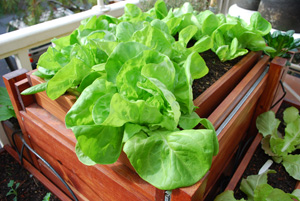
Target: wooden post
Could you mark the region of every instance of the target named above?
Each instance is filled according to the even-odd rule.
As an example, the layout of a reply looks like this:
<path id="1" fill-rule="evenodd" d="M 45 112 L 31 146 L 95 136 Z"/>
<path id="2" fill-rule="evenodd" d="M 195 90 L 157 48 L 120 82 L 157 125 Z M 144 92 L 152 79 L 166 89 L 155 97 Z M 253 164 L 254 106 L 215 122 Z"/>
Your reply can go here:
<path id="1" fill-rule="evenodd" d="M 270 64 L 270 68 L 268 74 L 268 78 L 267 85 L 265 89 L 265 90 L 261 96 L 256 108 L 255 114 L 253 116 L 251 124 L 249 131 L 249 135 L 254 135 L 257 133 L 256 124 L 256 118 L 261 114 L 267 111 L 271 108 L 273 102 L 281 79 L 282 78 L 283 68 L 286 64 L 287 60 L 283 58 L 279 57 L 275 57 L 271 62 Z"/>

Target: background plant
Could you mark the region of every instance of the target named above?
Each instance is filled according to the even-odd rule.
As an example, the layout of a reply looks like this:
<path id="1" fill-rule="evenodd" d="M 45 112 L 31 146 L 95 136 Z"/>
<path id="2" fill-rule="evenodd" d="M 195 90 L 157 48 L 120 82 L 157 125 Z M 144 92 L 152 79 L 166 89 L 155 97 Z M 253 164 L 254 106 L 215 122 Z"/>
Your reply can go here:
<path id="1" fill-rule="evenodd" d="M 17 190 L 20 184 L 21 183 L 16 183 L 16 185 L 14 180 L 10 180 L 7 186 L 8 187 L 10 188 L 9 192 L 5 195 L 7 196 L 12 195 L 14 195 L 13 201 L 17 201 L 17 198 L 18 194 Z M 15 184 L 15 188 L 14 186 Z"/>
<path id="2" fill-rule="evenodd" d="M 294 107 L 289 107 L 284 111 L 283 116 L 285 126 L 285 134 L 278 133 L 278 127 L 280 123 L 280 120 L 276 119 L 274 111 L 269 111 L 264 113 L 259 116 L 256 121 L 256 125 L 259 131 L 264 137 L 262 141 L 262 148 L 264 149 L 265 153 L 272 157 L 274 161 L 278 163 L 282 163 L 286 170 L 291 176 L 297 180 L 300 180 L 300 154 L 290 154 L 300 148 L 300 117 L 298 109 Z"/>
<path id="3" fill-rule="evenodd" d="M 241 181 L 240 190 L 246 194 L 247 198 L 246 200 L 251 201 L 286 201 L 293 201 L 293 199 L 300 201 L 300 190 L 298 189 L 294 190 L 290 195 L 290 193 L 286 193 L 280 189 L 276 188 L 274 188 L 267 183 L 267 178 L 269 173 L 276 173 L 276 171 L 272 170 L 268 170 L 268 171 L 262 174 L 258 175 L 251 175 Z M 214 201 L 246 201 L 243 198 L 239 200 L 235 199 L 233 190 L 227 190 L 222 193 L 216 197 Z"/>
<path id="4" fill-rule="evenodd" d="M 13 108 L 12 104 L 7 91 L 5 87 L 0 87 L 0 121 L 4 121 L 13 117 L 16 117 L 16 115 Z"/>

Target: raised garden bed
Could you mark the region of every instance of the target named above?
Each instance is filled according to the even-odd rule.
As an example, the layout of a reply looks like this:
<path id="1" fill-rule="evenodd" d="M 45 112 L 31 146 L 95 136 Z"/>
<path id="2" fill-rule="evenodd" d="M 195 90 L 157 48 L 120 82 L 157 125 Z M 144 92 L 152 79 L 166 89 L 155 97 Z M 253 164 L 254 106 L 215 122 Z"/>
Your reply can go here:
<path id="1" fill-rule="evenodd" d="M 258 133 L 252 143 L 243 159 L 240 163 L 239 167 L 238 167 L 230 181 L 225 190 L 232 190 L 236 199 L 247 198 L 245 194 L 239 189 L 242 178 L 246 178 L 250 175 L 257 175 L 262 166 L 268 161 L 271 157 L 267 155 L 261 147 L 262 134 Z M 277 172 L 268 175 L 268 182 L 273 188 L 277 188 L 282 190 L 287 193 L 292 193 L 296 189 L 300 189 L 300 181 L 296 180 L 287 173 L 284 167 L 281 163 L 277 163 L 273 162 L 273 164 L 268 168 Z M 284 109 L 285 109 L 291 106 L 291 104 L 285 101 L 279 103 L 273 110 L 275 113 L 277 110 L 276 117 L 282 121 L 282 116 Z M 284 132 L 282 126 L 283 128 L 282 122 L 278 129 Z"/>
<path id="2" fill-rule="evenodd" d="M 0 150 L 0 155 L 1 161 L 0 168 L 1 172 L 0 195 L 0 199 L 4 201 L 9 200 L 13 200 L 15 196 L 19 201 L 26 200 L 42 200 L 47 194 L 50 194 L 50 201 L 72 200 L 67 196 L 58 188 L 52 183 L 25 159 L 23 161 L 23 166 L 20 165 L 19 157 L 15 150 L 6 144 L 5 147 Z M 7 184 L 13 180 L 14 183 L 12 187 L 16 190 L 16 194 L 7 195 L 11 188 Z M 15 186 L 18 184 L 18 187 Z"/>

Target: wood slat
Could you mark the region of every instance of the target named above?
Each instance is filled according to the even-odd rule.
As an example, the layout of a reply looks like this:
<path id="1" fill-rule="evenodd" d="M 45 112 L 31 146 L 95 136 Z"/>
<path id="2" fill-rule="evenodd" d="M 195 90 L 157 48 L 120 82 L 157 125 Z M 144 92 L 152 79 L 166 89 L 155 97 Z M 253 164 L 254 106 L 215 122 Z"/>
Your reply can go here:
<path id="1" fill-rule="evenodd" d="M 21 95 L 21 91 L 22 92 L 26 89 L 30 87 L 30 85 L 27 78 L 24 79 L 19 81 L 15 83 L 15 87 L 17 92 L 19 102 L 21 106 L 22 110 L 25 110 L 25 107 L 35 102 L 35 99 L 33 95 Z"/>

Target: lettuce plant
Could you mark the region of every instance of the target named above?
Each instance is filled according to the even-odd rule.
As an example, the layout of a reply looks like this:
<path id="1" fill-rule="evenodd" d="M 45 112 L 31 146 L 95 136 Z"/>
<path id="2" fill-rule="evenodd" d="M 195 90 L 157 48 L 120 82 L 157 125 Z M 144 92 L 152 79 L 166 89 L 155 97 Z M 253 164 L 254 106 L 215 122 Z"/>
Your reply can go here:
<path id="1" fill-rule="evenodd" d="M 282 163 L 286 170 L 291 176 L 297 180 L 300 180 L 300 155 L 297 154 L 293 155 L 291 153 L 300 148 L 300 118 L 298 109 L 294 107 L 289 107 L 284 111 L 283 115 L 284 122 L 286 126 L 285 129 L 285 134 L 283 135 L 277 131 L 278 127 L 280 123 L 280 120 L 276 119 L 273 111 L 269 111 L 260 115 L 257 119 L 256 124 L 259 131 L 264 137 L 262 141 L 262 147 L 265 151 L 265 153 L 271 156 L 276 163 Z"/>
<path id="2" fill-rule="evenodd" d="M 246 194 L 247 195 L 247 199 L 246 200 L 251 201 L 285 201 L 293 201 L 293 199 L 300 201 L 300 190 L 298 189 L 294 190 L 290 195 L 290 193 L 286 193 L 280 189 L 276 188 L 274 188 L 267 183 L 267 174 L 272 173 L 276 173 L 276 171 L 272 170 L 268 170 L 268 171 L 260 175 L 251 175 L 241 181 L 240 190 Z M 233 190 L 227 190 L 222 193 L 216 197 L 214 201 L 245 201 L 243 198 L 239 200 L 235 199 Z"/>
<path id="3" fill-rule="evenodd" d="M 196 27 L 191 25 L 186 27 L 179 31 L 178 41 L 172 36 L 168 24 L 161 19 L 168 14 L 163 1 L 158 1 L 153 12 L 145 13 L 134 5 L 127 4 L 125 8 L 125 14 L 119 18 L 103 15 L 99 17 L 94 16 L 83 21 L 79 27 L 68 36 L 53 40 L 55 47 L 50 47 L 46 53 L 42 55 L 38 63 L 38 70 L 35 74 L 45 79 L 45 83 L 28 89 L 23 94 L 46 90 L 47 95 L 54 100 L 68 91 L 75 93 L 79 97 L 65 117 L 66 127 L 72 129 L 77 140 L 76 153 L 80 161 L 87 165 L 114 163 L 119 157 L 122 150 L 126 153 L 133 167 L 142 178 L 158 188 L 167 190 L 194 184 L 202 178 L 210 168 L 213 156 L 218 153 L 218 143 L 214 127 L 207 119 L 202 119 L 194 112 L 195 108 L 192 93 L 192 83 L 194 79 L 198 79 L 208 74 L 208 68 L 199 53 L 213 47 L 210 38 L 205 37 L 197 42 L 194 47 L 188 48 L 187 45 L 196 33 Z M 200 123 L 204 125 L 202 129 L 192 129 Z"/>

